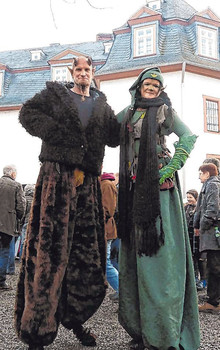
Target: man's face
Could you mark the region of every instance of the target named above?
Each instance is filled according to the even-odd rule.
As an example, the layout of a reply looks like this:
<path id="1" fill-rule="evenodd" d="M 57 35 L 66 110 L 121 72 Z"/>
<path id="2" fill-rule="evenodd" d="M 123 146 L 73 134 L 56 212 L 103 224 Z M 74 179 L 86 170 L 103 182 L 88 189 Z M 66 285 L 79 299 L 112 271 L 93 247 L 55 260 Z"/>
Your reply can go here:
<path id="1" fill-rule="evenodd" d="M 15 180 L 17 176 L 17 171 L 13 171 L 11 174 L 11 177 Z"/>
<path id="2" fill-rule="evenodd" d="M 92 65 L 89 65 L 87 59 L 82 57 L 78 59 L 77 65 L 73 67 L 73 74 L 72 74 L 74 82 L 77 86 L 82 88 L 83 89 L 86 87 L 90 86 L 94 75 L 94 71 L 92 67 Z"/>
<path id="3" fill-rule="evenodd" d="M 142 83 L 141 88 L 140 86 L 140 91 L 141 97 L 146 98 L 156 98 L 160 93 L 160 83 L 158 80 L 147 78 Z"/>

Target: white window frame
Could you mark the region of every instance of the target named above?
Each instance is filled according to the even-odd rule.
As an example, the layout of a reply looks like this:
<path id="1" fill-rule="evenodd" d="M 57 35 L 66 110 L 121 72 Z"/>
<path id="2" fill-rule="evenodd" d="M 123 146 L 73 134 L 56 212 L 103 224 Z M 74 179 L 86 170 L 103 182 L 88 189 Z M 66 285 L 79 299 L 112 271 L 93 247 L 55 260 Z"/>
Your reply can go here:
<path id="1" fill-rule="evenodd" d="M 109 53 L 112 46 L 113 42 L 108 42 L 104 43 L 105 52 L 104 50 L 105 53 Z"/>
<path id="2" fill-rule="evenodd" d="M 52 80 L 54 81 L 58 81 L 62 82 L 67 81 L 72 81 L 72 78 L 70 73 L 67 67 L 68 66 L 54 66 L 56 67 L 52 67 Z"/>
<path id="3" fill-rule="evenodd" d="M 151 25 L 147 25 L 139 27 L 134 28 L 134 57 L 139 57 L 152 55 L 156 54 L 156 24 L 149 24 Z"/>
<path id="4" fill-rule="evenodd" d="M 218 59 L 218 33 L 217 29 L 214 29 L 199 25 L 198 28 L 198 54 L 205 57 L 214 59 Z"/>
<path id="5" fill-rule="evenodd" d="M 153 10 L 157 10 L 161 8 L 161 0 L 150 0 L 146 2 L 148 3 L 147 4 L 149 7 L 150 8 Z"/>
<path id="6" fill-rule="evenodd" d="M 31 55 L 31 61 L 37 61 L 41 60 L 41 59 L 43 55 L 43 51 L 41 50 L 32 50 L 34 51 L 30 51 Z"/>

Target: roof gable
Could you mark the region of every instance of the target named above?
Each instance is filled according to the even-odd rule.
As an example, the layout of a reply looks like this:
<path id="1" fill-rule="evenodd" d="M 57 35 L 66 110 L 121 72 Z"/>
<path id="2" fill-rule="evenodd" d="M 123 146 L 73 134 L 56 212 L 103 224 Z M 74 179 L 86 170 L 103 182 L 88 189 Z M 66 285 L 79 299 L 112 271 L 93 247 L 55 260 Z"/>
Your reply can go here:
<path id="1" fill-rule="evenodd" d="M 130 27 L 133 25 L 136 25 L 150 21 L 160 20 L 161 18 L 161 14 L 158 12 L 153 10 L 148 7 L 144 6 L 130 18 L 129 18 L 128 22 L 127 22 Z"/>
<path id="2" fill-rule="evenodd" d="M 196 15 L 199 16 L 210 19 L 216 21 L 220 22 L 220 18 L 217 16 L 215 14 L 209 7 L 205 10 L 197 13 Z"/>
<path id="3" fill-rule="evenodd" d="M 62 51 L 49 59 L 48 63 L 51 64 L 57 63 L 57 61 L 62 61 L 71 60 L 74 58 L 72 57 L 77 57 L 85 54 L 78 51 L 70 49 L 65 49 L 67 50 Z"/>
<path id="4" fill-rule="evenodd" d="M 130 17 L 128 21 L 131 20 L 140 18 L 145 17 L 156 15 L 158 14 L 158 12 L 153 10 L 148 7 L 144 6 L 145 7 L 140 8 L 135 14 Z"/>

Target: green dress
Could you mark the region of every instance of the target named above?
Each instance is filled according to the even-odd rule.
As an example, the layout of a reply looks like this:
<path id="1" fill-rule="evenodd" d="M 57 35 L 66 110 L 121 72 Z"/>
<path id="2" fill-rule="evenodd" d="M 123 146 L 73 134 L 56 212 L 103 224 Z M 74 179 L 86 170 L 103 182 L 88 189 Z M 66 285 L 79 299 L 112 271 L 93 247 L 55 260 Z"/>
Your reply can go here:
<path id="1" fill-rule="evenodd" d="M 142 340 L 145 346 L 152 346 L 160 350 L 168 350 L 170 346 L 176 349 L 195 350 L 199 348 L 200 339 L 198 313 L 197 297 L 192 260 L 185 217 L 179 185 L 175 182 L 175 187 L 171 190 L 160 191 L 160 198 L 161 214 L 165 239 L 165 244 L 161 247 L 156 255 L 150 256 L 139 256 L 136 252 L 134 247 L 129 246 L 127 242 L 122 239 L 120 254 L 119 295 L 119 321 L 132 338 L 138 341 Z M 174 113 L 174 121 L 169 134 L 173 132 L 179 137 L 183 137 L 193 135 L 186 125 Z M 135 112 L 131 120 L 133 124 L 137 122 L 141 116 L 141 112 Z M 118 114 L 118 119 L 121 123 L 125 115 L 126 110 Z M 138 140 L 134 142 L 135 152 L 138 152 L 139 142 Z M 158 154 L 161 150 L 161 145 L 158 145 Z"/>

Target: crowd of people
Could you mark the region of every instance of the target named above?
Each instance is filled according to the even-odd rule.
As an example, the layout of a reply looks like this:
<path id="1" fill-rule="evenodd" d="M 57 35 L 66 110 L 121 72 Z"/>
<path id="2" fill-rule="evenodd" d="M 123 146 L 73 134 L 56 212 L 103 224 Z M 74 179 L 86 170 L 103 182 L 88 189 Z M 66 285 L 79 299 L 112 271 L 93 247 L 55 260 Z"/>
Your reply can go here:
<path id="1" fill-rule="evenodd" d="M 195 190 L 187 190 L 187 203 L 184 207 L 177 171 L 182 168 L 194 147 L 197 138 L 181 120 L 173 108 L 171 100 L 165 91 L 163 75 L 158 67 L 143 70 L 129 90 L 132 102 L 116 116 L 107 102 L 105 95 L 94 86 L 94 70 L 90 56 L 81 56 L 73 59 L 71 71 L 73 83 L 48 82 L 46 88 L 25 103 L 19 114 L 20 123 L 30 134 L 43 140 L 40 154 L 41 168 L 35 185 L 27 185 L 24 189 L 16 180 L 16 167 L 5 166 L 0 184 L 0 291 L 7 291 L 10 287 L 6 281 L 6 277 L 12 239 L 20 234 L 20 267 L 15 304 L 15 327 L 18 337 L 27 345 L 29 350 L 42 350 L 54 341 L 60 324 L 72 331 L 82 345 L 90 347 L 96 346 L 98 340 L 91 330 L 84 327 L 84 323 L 96 312 L 105 297 L 108 283 L 115 291 L 108 297 L 119 303 L 118 314 L 119 322 L 131 337 L 130 348 L 142 350 L 198 350 L 200 343 L 199 312 L 220 312 L 220 191 L 219 164 L 213 164 L 213 159 L 206 160 L 199 168 L 199 177 L 203 187 L 199 193 Z M 102 172 L 105 145 L 112 147 L 120 146 L 119 184 L 115 174 Z M 166 138 L 173 132 L 178 137 L 173 157 L 166 146 Z M 207 283 L 207 299 L 204 305 L 198 305 L 197 289 L 205 288 Z M 114 242 L 119 242 L 119 259 L 116 266 L 111 258 Z"/>

